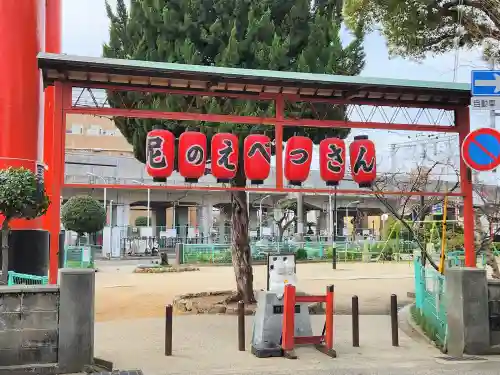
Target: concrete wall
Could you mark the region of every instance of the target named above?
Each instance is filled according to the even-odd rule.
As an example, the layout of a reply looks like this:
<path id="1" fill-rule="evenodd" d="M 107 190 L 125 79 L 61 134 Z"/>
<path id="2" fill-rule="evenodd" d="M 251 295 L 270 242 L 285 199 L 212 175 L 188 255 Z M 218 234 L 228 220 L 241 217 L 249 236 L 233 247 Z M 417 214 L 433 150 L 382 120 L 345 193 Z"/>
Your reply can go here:
<path id="1" fill-rule="evenodd" d="M 57 363 L 58 353 L 59 291 L 58 286 L 32 287 L 21 286 L 17 287 L 0 287 L 0 366 L 23 365 L 37 363 Z"/>
<path id="2" fill-rule="evenodd" d="M 500 280 L 488 280 L 488 307 L 490 319 L 490 342 L 492 346 L 500 345 Z"/>
<path id="3" fill-rule="evenodd" d="M 93 363 L 94 328 L 94 294 L 95 270 L 79 269 L 60 269 L 59 286 L 0 286 L 0 375 L 18 373 L 22 368 L 28 373 L 74 373 L 83 371 L 85 366 Z"/>
<path id="4" fill-rule="evenodd" d="M 479 355 L 500 353 L 500 281 L 487 279 L 486 270 L 469 268 L 451 268 L 446 271 L 446 306 L 448 325 L 448 339 L 447 346 L 449 355 L 458 357 L 464 354 Z"/>

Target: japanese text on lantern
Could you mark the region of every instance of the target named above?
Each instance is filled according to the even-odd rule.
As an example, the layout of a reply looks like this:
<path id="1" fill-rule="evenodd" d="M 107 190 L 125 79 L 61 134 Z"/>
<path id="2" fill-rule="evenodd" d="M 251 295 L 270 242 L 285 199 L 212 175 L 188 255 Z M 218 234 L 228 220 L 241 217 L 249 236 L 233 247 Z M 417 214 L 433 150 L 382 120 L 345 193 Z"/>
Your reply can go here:
<path id="1" fill-rule="evenodd" d="M 320 156 L 320 172 L 321 178 L 325 181 L 327 186 L 336 186 L 344 179 L 346 163 L 346 148 L 344 140 L 331 137 L 333 138 L 328 138 L 321 141 L 319 150 Z"/>
<path id="2" fill-rule="evenodd" d="M 235 177 L 237 173 L 239 152 L 238 145 L 238 140 L 237 136 L 230 133 L 218 133 L 212 137 L 211 146 L 211 155 L 212 175 L 216 178 L 218 183 L 227 183 Z"/>
<path id="3" fill-rule="evenodd" d="M 355 137 L 349 148 L 350 154 L 351 171 L 353 179 L 361 188 L 367 188 L 371 186 L 376 177 L 376 163 L 375 144 L 364 135 L 360 135 Z"/>
<path id="4" fill-rule="evenodd" d="M 205 134 L 199 132 L 189 131 L 185 131 L 179 138 L 179 160 L 178 158 L 179 173 L 184 177 L 186 182 L 195 183 L 204 175 L 206 163 L 207 143 Z"/>
<path id="5" fill-rule="evenodd" d="M 205 134 L 193 131 L 186 131 L 179 136 L 178 153 L 178 170 L 188 183 L 195 183 L 206 173 L 207 153 L 207 138 Z M 155 129 L 148 133 L 146 143 L 146 171 L 157 180 L 168 178 L 173 172 L 175 153 L 175 137 L 169 130 Z M 218 183 L 228 183 L 237 176 L 240 161 L 238 137 L 230 133 L 217 133 L 211 138 L 210 151 L 211 171 Z M 244 139 L 242 159 L 245 177 L 253 184 L 261 184 L 270 176 L 271 160 L 271 141 L 268 136 L 261 134 L 251 134 Z M 313 141 L 305 136 L 292 136 L 287 142 L 284 154 L 284 175 L 291 185 L 300 186 L 309 176 L 313 155 Z M 376 177 L 376 155 L 374 143 L 365 135 L 355 136 L 349 147 L 349 154 L 352 179 L 362 188 L 370 188 Z M 345 177 L 347 161 L 346 143 L 343 139 L 332 137 L 321 141 L 319 147 L 319 158 L 320 176 L 327 186 L 337 186 Z"/>
<path id="6" fill-rule="evenodd" d="M 287 142 L 285 154 L 285 166 L 284 171 L 285 177 L 291 185 L 299 186 L 308 178 L 312 159 L 313 144 L 311 139 L 301 136 L 293 136 Z"/>
<path id="7" fill-rule="evenodd" d="M 175 148 L 175 137 L 170 131 L 161 129 L 155 129 L 148 133 L 146 141 L 146 168 L 149 175 L 155 178 L 168 178 L 172 173 L 174 168 Z"/>
<path id="8" fill-rule="evenodd" d="M 264 180 L 268 178 L 270 172 L 271 152 L 271 143 L 270 138 L 264 135 L 257 134 L 253 134 L 246 137 L 244 141 L 244 170 L 247 179 L 251 180 L 251 184 L 262 184 Z"/>

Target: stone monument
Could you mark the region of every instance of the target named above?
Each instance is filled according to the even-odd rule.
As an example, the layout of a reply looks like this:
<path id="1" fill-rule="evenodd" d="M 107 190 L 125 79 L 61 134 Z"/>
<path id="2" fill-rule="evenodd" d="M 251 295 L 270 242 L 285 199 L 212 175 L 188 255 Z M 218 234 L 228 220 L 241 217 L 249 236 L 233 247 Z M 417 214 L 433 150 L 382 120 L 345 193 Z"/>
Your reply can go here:
<path id="1" fill-rule="evenodd" d="M 255 314 L 251 350 L 252 354 L 258 357 L 272 357 L 283 356 L 281 344 L 284 287 L 288 284 L 296 286 L 297 282 L 295 256 L 294 254 L 270 254 L 268 257 L 268 290 L 259 292 L 257 300 L 257 308 Z M 295 336 L 312 336 L 312 330 L 308 307 L 308 303 L 300 303 L 295 306 Z"/>

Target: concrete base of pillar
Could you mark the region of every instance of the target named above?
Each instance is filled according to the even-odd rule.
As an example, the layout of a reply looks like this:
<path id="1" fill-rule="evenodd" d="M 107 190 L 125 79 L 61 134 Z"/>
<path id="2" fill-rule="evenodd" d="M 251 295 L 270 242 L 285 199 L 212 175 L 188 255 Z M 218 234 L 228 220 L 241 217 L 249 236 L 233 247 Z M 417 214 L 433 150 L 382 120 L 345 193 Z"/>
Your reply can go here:
<path id="1" fill-rule="evenodd" d="M 453 268 L 446 271 L 446 308 L 448 324 L 448 338 L 447 343 L 448 353 L 450 356 L 459 357 L 464 354 L 477 355 L 490 354 L 489 310 L 488 309 L 488 291 L 486 270 L 470 268 Z"/>

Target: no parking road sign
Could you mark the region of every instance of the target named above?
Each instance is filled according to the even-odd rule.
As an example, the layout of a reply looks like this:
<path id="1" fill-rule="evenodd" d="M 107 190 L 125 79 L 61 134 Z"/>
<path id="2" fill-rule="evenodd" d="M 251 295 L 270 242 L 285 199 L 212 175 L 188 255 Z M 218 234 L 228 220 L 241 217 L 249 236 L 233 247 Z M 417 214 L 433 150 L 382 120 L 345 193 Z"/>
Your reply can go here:
<path id="1" fill-rule="evenodd" d="M 500 164 L 500 132 L 491 128 L 482 128 L 469 133 L 462 144 L 462 157 L 465 163 L 472 169 L 479 171 L 488 171 L 497 168 Z"/>

